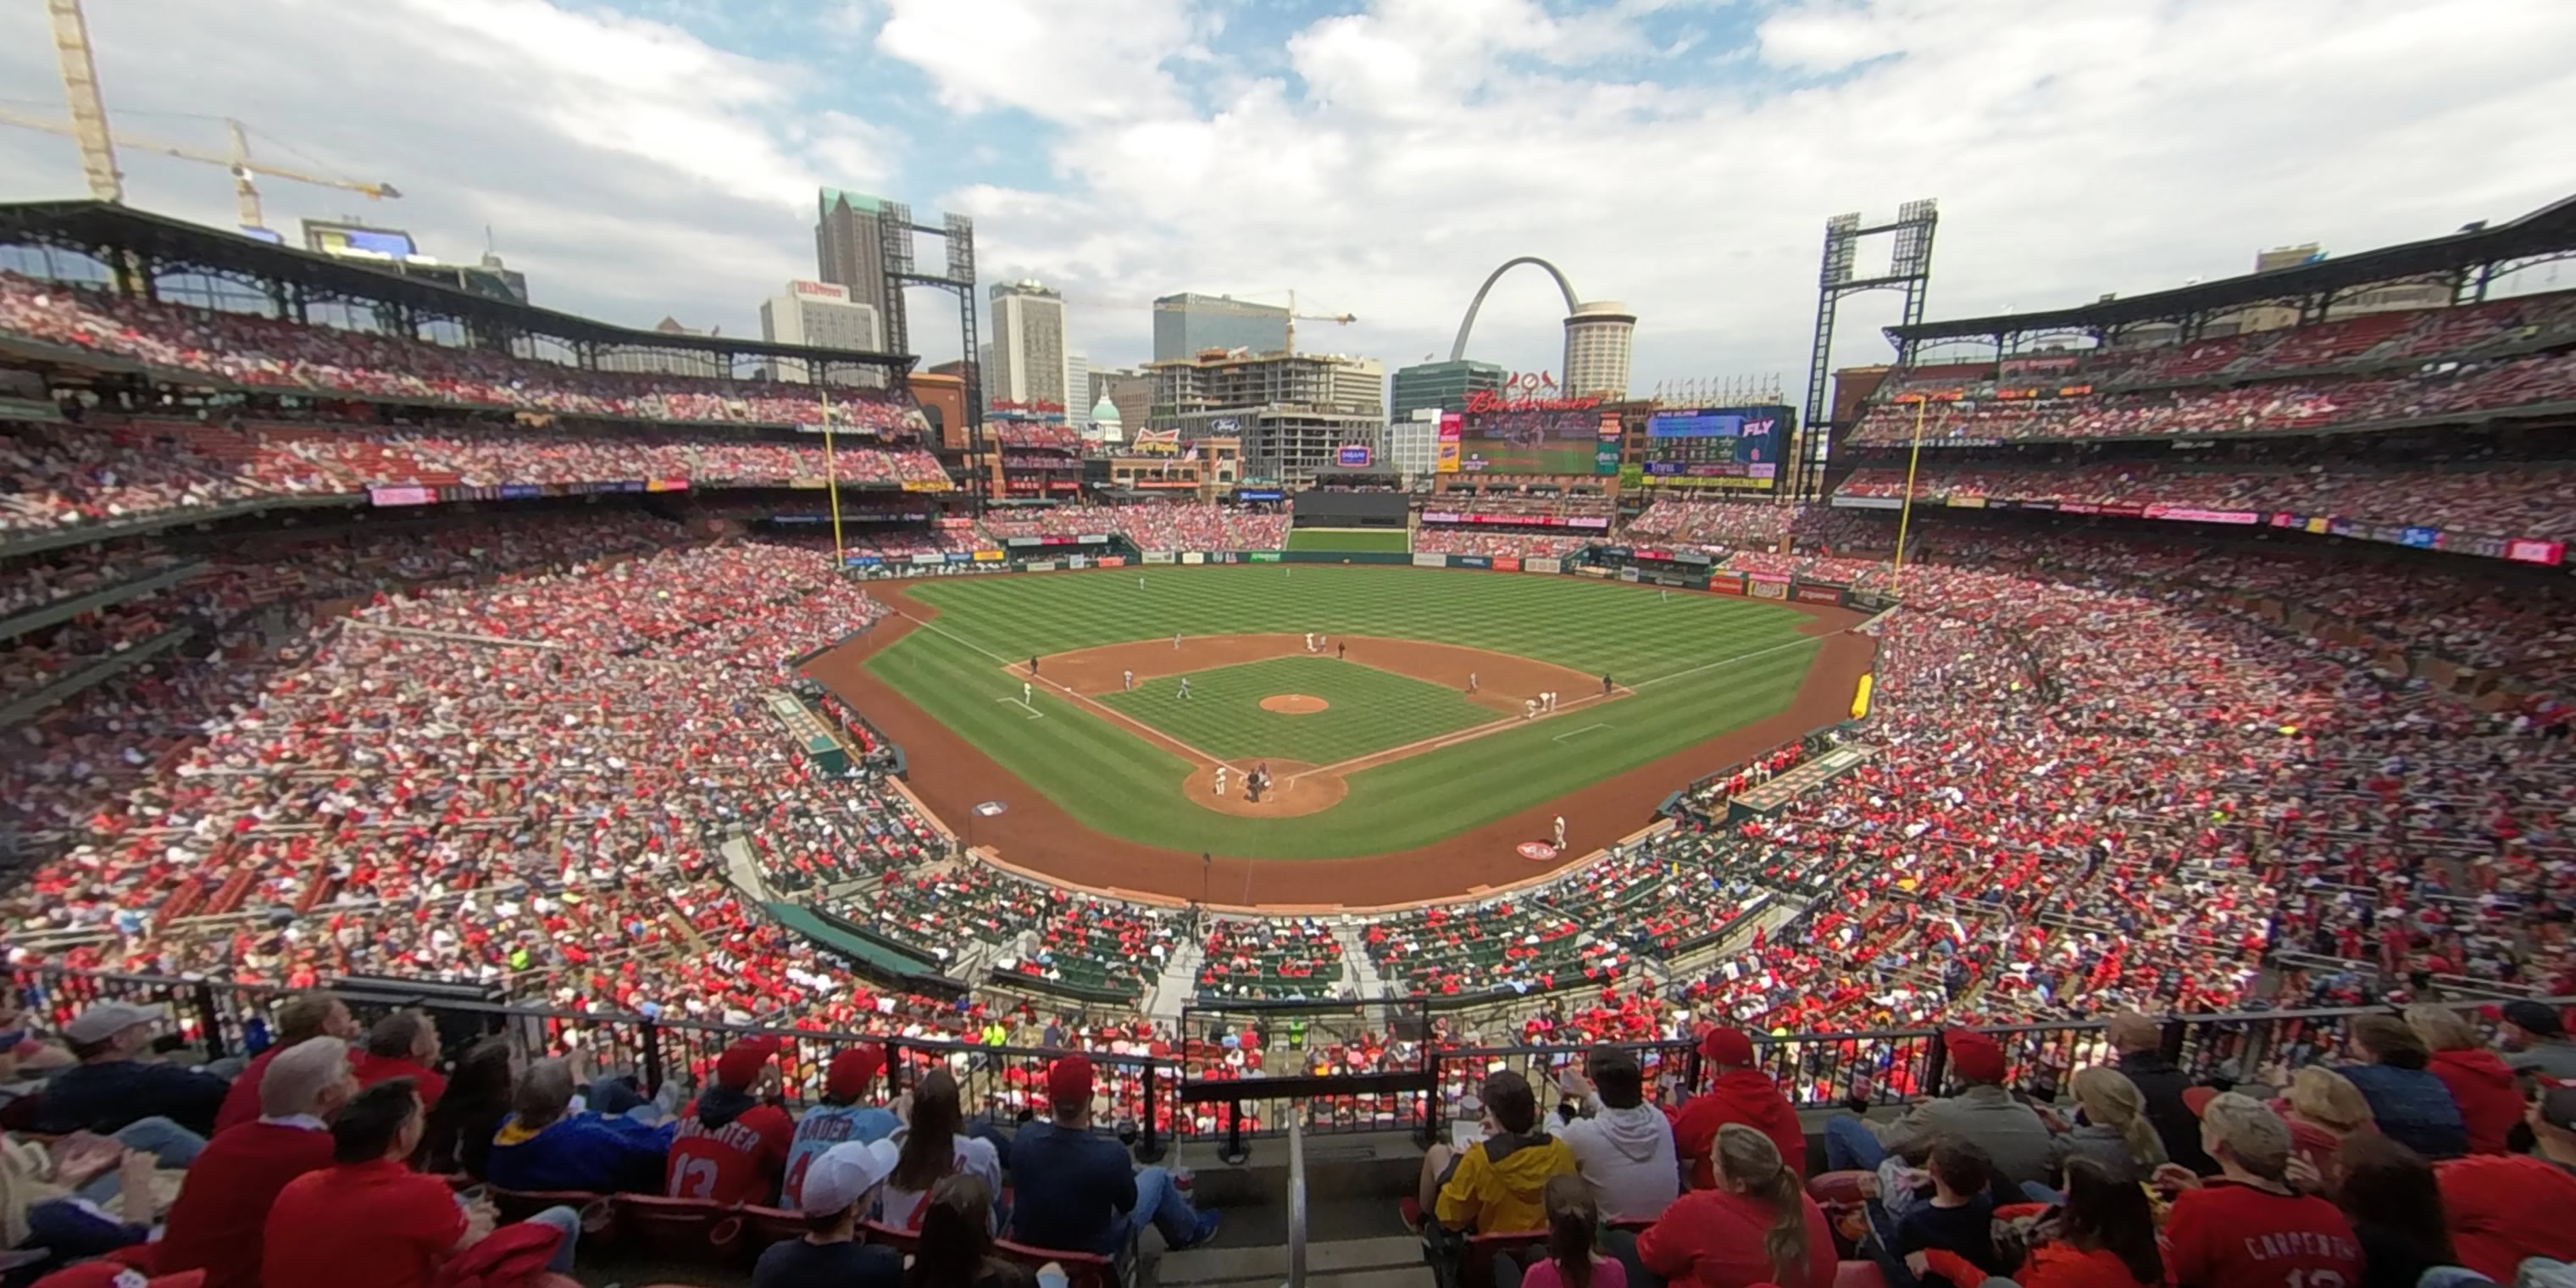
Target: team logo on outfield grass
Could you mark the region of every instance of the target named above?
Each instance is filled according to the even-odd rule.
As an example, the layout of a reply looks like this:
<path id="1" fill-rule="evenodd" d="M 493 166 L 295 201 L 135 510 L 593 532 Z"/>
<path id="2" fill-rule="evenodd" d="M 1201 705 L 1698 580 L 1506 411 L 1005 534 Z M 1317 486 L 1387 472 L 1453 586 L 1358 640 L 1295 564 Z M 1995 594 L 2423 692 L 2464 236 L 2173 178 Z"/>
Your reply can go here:
<path id="1" fill-rule="evenodd" d="M 1557 846 L 1544 842 L 1530 841 L 1521 843 L 1516 847 L 1521 856 L 1535 862 L 1547 862 L 1555 859 L 1561 854 Z"/>

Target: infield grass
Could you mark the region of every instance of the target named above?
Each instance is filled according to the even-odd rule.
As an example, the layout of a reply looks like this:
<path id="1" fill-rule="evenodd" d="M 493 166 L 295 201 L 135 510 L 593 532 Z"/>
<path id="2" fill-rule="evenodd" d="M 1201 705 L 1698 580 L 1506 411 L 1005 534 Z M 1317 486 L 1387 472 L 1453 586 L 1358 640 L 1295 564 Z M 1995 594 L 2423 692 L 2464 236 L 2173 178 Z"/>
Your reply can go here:
<path id="1" fill-rule="evenodd" d="M 1410 532 L 1405 530 L 1291 529 L 1285 548 L 1295 550 L 1353 552 L 1406 552 L 1410 550 Z"/>
<path id="2" fill-rule="evenodd" d="M 1179 698 L 1176 678 L 1158 678 L 1135 690 L 1097 695 L 1096 700 L 1221 760 L 1268 757 L 1325 765 L 1494 721 L 1501 713 L 1475 704 L 1450 688 L 1332 657 L 1285 657 L 1189 673 L 1191 697 Z M 1278 694 L 1303 694 L 1327 701 L 1328 709 L 1303 716 L 1263 710 L 1261 699 Z"/>
<path id="3" fill-rule="evenodd" d="M 1424 845 L 1651 761 L 1788 707 L 1822 641 L 1798 634 L 1805 615 L 1761 602 L 1571 578 L 1329 565 L 1241 565 L 1203 568 L 1161 567 L 915 583 L 906 593 L 939 609 L 941 616 L 869 659 L 868 669 L 1094 830 L 1142 844 L 1255 858 L 1311 858 L 1374 854 Z M 1417 639 L 1476 647 L 1611 675 L 1635 694 L 1351 774 L 1344 803 L 1317 814 L 1275 820 L 1220 815 L 1187 800 L 1180 789 L 1190 764 L 1137 732 L 1056 696 L 1020 706 L 1020 683 L 1003 668 L 1029 656 L 1174 635 L 1304 631 Z"/>

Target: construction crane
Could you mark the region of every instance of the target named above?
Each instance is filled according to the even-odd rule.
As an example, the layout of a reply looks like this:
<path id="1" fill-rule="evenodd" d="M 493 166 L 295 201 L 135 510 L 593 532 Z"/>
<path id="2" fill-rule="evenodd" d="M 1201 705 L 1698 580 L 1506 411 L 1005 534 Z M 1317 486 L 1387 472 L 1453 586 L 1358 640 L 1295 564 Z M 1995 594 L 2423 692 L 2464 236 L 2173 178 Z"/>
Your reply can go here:
<path id="1" fill-rule="evenodd" d="M 392 185 L 303 173 L 255 161 L 250 155 L 247 128 L 238 120 L 224 117 L 231 139 L 230 155 L 220 155 L 112 130 L 108 122 L 80 0 L 46 0 L 69 112 L 68 121 L 0 107 L 0 123 L 67 135 L 77 141 L 89 190 L 96 199 L 122 205 L 125 193 L 113 150 L 120 146 L 226 167 L 233 173 L 240 224 L 249 229 L 266 229 L 255 176 L 266 176 L 361 193 L 372 199 L 399 198 L 402 194 Z"/>

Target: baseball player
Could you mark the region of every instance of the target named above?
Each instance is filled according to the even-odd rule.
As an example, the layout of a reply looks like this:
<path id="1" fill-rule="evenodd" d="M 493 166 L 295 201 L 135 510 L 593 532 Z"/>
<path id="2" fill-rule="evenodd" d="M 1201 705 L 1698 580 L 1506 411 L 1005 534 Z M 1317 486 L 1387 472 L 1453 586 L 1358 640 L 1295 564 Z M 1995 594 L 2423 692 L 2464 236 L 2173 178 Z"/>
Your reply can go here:
<path id="1" fill-rule="evenodd" d="M 1122 671 L 1123 690 L 1132 692 L 1135 686 L 1134 677 L 1132 669 Z"/>
<path id="2" fill-rule="evenodd" d="M 1316 644 L 1314 632 L 1306 632 L 1304 636 L 1304 645 L 1307 652 L 1312 653 L 1316 651 Z"/>
<path id="3" fill-rule="evenodd" d="M 1226 796 L 1229 770 L 1227 766 L 1219 765 L 1215 771 L 1214 780 L 1214 795 L 1221 798 Z"/>
<path id="4" fill-rule="evenodd" d="M 1553 820 L 1553 843 L 1561 851 L 1566 845 L 1566 822 L 1562 816 L 1556 816 Z"/>
<path id="5" fill-rule="evenodd" d="M 1033 689 L 1030 683 L 1024 682 L 1023 687 L 1023 697 L 1022 701 L 1024 706 L 1030 705 L 1033 697 Z"/>
<path id="6" fill-rule="evenodd" d="M 1602 693 L 1605 696 L 1611 695 L 1613 688 L 1612 676 L 1605 672 L 1601 677 Z"/>
<path id="7" fill-rule="evenodd" d="M 1180 679 L 1178 687 L 1178 698 L 1186 701 L 1191 695 L 1189 679 L 1185 676 Z"/>
<path id="8" fill-rule="evenodd" d="M 1139 580 L 1139 587 L 1141 591 L 1146 588 L 1146 578 L 1140 575 Z"/>
<path id="9" fill-rule="evenodd" d="M 1669 589 L 1659 590 L 1659 602 L 1669 603 Z"/>
<path id="10" fill-rule="evenodd" d="M 1335 645 L 1337 659 L 1341 659 L 1346 660 L 1347 652 L 1347 644 L 1344 643 Z"/>
<path id="11" fill-rule="evenodd" d="M 1176 632 L 1173 641 L 1173 647 L 1177 650 L 1182 647 L 1182 633 Z"/>
<path id="12" fill-rule="evenodd" d="M 1028 667 L 1030 675 L 1034 678 L 1039 672 L 1040 666 L 1038 657 L 1033 655 L 1029 658 Z"/>
<path id="13" fill-rule="evenodd" d="M 1536 698 L 1525 699 L 1525 720 L 1534 719 L 1538 712 L 1538 703 Z"/>
<path id="14" fill-rule="evenodd" d="M 1479 680 L 1477 674 L 1471 671 L 1468 677 L 1467 692 L 1472 695 L 1480 691 Z"/>

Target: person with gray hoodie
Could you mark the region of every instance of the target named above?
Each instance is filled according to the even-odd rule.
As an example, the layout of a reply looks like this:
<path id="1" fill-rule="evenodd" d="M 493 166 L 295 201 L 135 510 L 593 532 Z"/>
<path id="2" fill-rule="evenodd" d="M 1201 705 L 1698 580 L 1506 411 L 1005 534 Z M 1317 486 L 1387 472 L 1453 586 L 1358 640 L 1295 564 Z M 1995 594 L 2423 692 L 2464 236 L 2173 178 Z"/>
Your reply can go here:
<path id="1" fill-rule="evenodd" d="M 1644 1103 L 1642 1071 L 1631 1051 L 1604 1046 L 1588 1053 L 1583 1071 L 1567 1070 L 1559 1085 L 1565 1097 L 1558 1110 L 1563 1121 L 1558 1134 L 1568 1144 L 1605 1220 L 1654 1220 L 1680 1194 L 1681 1176 L 1672 1126 L 1661 1111 Z"/>

